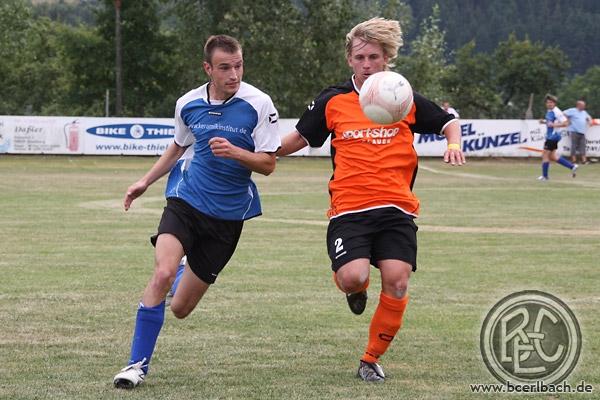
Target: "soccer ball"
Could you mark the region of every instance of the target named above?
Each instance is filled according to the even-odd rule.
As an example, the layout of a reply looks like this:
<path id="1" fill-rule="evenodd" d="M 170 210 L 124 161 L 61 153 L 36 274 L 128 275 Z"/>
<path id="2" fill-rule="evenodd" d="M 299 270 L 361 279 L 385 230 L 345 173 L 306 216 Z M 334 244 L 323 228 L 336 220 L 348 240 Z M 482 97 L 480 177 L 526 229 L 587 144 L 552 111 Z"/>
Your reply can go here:
<path id="1" fill-rule="evenodd" d="M 406 78 L 396 72 L 388 71 L 383 71 L 371 75 L 363 84 L 359 96 L 359 102 L 364 114 L 371 120 L 376 123 L 383 124 L 391 124 L 400 121 L 406 117 L 410 111 L 413 105 L 413 92 L 410 84 Z"/>

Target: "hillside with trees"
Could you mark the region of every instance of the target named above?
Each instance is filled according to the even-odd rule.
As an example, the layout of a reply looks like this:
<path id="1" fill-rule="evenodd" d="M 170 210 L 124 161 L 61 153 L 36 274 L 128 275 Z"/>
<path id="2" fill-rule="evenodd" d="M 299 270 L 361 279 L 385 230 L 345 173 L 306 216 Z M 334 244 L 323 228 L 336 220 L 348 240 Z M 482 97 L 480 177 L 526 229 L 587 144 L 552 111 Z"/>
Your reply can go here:
<path id="1" fill-rule="evenodd" d="M 523 118 L 531 94 L 534 99 L 534 116 L 542 113 L 542 96 L 547 92 L 558 93 L 565 108 L 584 95 L 593 114 L 600 114 L 600 74 L 598 45 L 588 35 L 598 36 L 600 18 L 593 1 L 574 0 L 549 2 L 538 0 L 475 1 L 323 0 L 222 0 L 150 0 L 138 1 L 122 0 L 121 10 L 123 106 L 121 116 L 171 117 L 176 98 L 206 80 L 201 68 L 203 43 L 211 33 L 229 33 L 242 41 L 245 57 L 245 80 L 269 92 L 283 117 L 297 117 L 323 87 L 347 79 L 349 72 L 344 56 L 344 36 L 359 21 L 375 16 L 399 19 L 404 27 L 406 43 L 394 68 L 410 80 L 415 89 L 436 101 L 449 100 L 465 118 Z M 65 115 L 103 116 L 107 91 L 110 99 L 109 115 L 117 115 L 115 108 L 115 9 L 113 0 L 55 0 L 51 1 L 3 0 L 0 8 L 0 114 Z"/>
<path id="2" fill-rule="evenodd" d="M 594 65 L 600 65 L 600 49 L 598 45 L 600 34 L 600 3 L 596 0 L 511 0 L 493 1 L 471 0 L 408 0 L 415 19 L 421 20 L 429 16 L 434 5 L 438 3 L 440 10 L 440 28 L 446 32 L 446 38 L 449 49 L 455 50 L 474 40 L 476 44 L 474 51 L 492 53 L 499 43 L 507 39 L 513 32 L 518 39 L 528 38 L 534 42 L 540 42 L 548 46 L 557 46 L 566 54 L 571 61 L 570 73 L 582 73 Z"/>

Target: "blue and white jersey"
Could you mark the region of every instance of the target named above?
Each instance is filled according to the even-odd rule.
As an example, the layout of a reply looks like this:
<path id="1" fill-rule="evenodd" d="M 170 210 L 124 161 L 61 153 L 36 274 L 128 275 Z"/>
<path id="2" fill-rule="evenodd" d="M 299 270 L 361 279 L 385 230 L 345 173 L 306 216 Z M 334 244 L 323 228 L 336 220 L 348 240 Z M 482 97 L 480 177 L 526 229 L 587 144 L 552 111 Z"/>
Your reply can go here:
<path id="1" fill-rule="evenodd" d="M 566 121 L 567 119 L 559 108 L 555 106 L 552 110 L 547 110 L 545 117 L 546 123 L 552 122 L 556 122 L 561 123 Z M 560 141 L 562 136 L 560 131 L 556 128 L 547 125 L 546 139 L 554 141 Z"/>
<path id="2" fill-rule="evenodd" d="M 194 154 L 194 148 L 191 146 L 186 149 L 186 150 L 182 156 L 171 170 L 168 177 L 167 182 L 165 189 L 165 197 L 176 197 L 176 190 L 177 186 L 180 182 L 182 180 L 183 174 L 188 168 Z"/>
<path id="3" fill-rule="evenodd" d="M 236 160 L 214 156 L 207 141 L 214 137 L 223 137 L 236 146 L 252 152 L 275 152 L 281 145 L 279 133 L 278 114 L 269 96 L 251 85 L 242 82 L 237 93 L 226 101 L 210 100 L 208 94 L 208 83 L 187 93 L 177 101 L 175 116 L 175 142 L 182 147 L 193 146 L 194 155 L 187 169 L 183 170 L 180 178 L 168 196 L 181 198 L 199 211 L 219 219 L 232 220 L 245 220 L 261 214 L 260 200 L 256 186 L 251 179 L 251 171 Z"/>

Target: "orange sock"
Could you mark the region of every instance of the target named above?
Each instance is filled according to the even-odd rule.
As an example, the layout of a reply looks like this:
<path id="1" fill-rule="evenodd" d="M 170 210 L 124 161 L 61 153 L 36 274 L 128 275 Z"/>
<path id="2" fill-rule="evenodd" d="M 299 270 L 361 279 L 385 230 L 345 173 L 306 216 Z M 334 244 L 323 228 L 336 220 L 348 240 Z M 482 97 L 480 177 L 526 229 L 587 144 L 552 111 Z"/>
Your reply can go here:
<path id="1" fill-rule="evenodd" d="M 340 286 L 337 280 L 336 273 L 337 272 L 333 272 L 333 280 L 339 290 L 345 293 L 346 293 Z M 363 291 L 367 289 L 369 285 L 369 279 L 368 277 L 363 287 L 358 290 L 357 292 L 359 292 Z"/>
<path id="2" fill-rule="evenodd" d="M 371 321 L 369 332 L 369 339 L 367 347 L 361 360 L 371 363 L 377 362 L 380 356 L 384 354 L 396 334 L 402 325 L 402 320 L 405 309 L 409 299 L 407 295 L 400 299 L 394 298 L 381 292 L 379 303 Z"/>

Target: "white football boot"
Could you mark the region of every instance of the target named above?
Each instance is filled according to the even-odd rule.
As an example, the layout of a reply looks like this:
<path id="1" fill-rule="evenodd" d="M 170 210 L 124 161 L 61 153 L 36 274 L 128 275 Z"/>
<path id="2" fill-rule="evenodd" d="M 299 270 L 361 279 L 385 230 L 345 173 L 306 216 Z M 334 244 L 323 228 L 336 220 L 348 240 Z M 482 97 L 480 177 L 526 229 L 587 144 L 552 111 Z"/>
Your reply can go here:
<path id="1" fill-rule="evenodd" d="M 134 364 L 129 365 L 121 370 L 113 379 L 114 386 L 117 388 L 126 389 L 133 389 L 144 381 L 145 377 L 145 373 L 142 369 L 145 365 L 146 357 L 144 359 Z"/>

